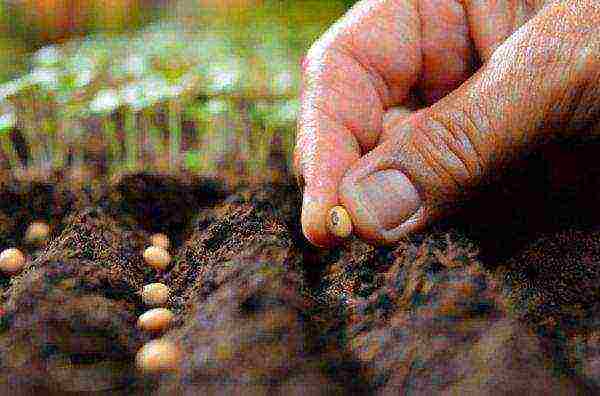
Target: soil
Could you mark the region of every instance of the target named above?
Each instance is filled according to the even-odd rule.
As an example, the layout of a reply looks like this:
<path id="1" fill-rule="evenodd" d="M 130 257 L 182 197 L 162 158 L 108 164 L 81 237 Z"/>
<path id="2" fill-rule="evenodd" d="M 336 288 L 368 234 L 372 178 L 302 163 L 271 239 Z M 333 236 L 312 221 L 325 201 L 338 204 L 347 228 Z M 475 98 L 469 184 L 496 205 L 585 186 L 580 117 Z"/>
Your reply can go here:
<path id="1" fill-rule="evenodd" d="M 330 251 L 312 248 L 302 236 L 299 223 L 300 191 L 289 181 L 228 189 L 222 180 L 205 179 L 186 174 L 126 174 L 107 180 L 81 169 L 49 174 L 30 173 L 4 176 L 0 188 L 0 248 L 19 246 L 27 255 L 26 269 L 16 277 L 0 276 L 0 394 L 281 394 L 496 393 L 559 394 L 594 394 L 600 389 L 600 266 L 600 212 L 596 210 L 600 188 L 600 170 L 593 157 L 598 148 L 588 144 L 584 147 L 555 145 L 533 155 L 527 164 L 498 175 L 502 182 L 483 187 L 476 199 L 464 203 L 459 213 L 392 247 L 372 247 L 353 237 Z M 157 336 L 136 329 L 137 317 L 146 310 L 138 291 L 150 282 L 164 282 L 173 290 L 167 305 L 176 315 L 173 324 L 162 336 L 177 343 L 184 357 L 176 371 L 159 375 L 144 374 L 135 369 L 135 354 L 144 343 Z M 171 240 L 172 265 L 161 273 L 143 264 L 142 253 L 154 232 L 165 232 Z M 28 223 L 42 219 L 51 225 L 51 239 L 43 245 L 28 245 L 22 240 Z"/>

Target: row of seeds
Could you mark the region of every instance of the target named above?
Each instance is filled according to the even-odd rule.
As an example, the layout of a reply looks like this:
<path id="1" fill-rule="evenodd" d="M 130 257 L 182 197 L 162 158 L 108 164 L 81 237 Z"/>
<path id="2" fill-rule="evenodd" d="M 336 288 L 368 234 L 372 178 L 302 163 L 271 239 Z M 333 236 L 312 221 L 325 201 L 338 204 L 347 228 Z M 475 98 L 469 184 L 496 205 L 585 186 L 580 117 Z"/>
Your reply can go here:
<path id="1" fill-rule="evenodd" d="M 168 327 L 174 316 L 172 312 L 165 308 L 159 308 L 167 302 L 169 295 L 169 288 L 161 283 L 153 283 L 145 286 L 142 291 L 142 299 L 147 306 L 154 307 L 140 316 L 138 320 L 138 327 L 144 331 L 155 332 L 161 332 Z M 139 351 L 136 358 L 137 367 L 144 371 L 158 373 L 175 369 L 179 363 L 181 357 L 179 349 L 173 342 L 163 339 L 156 339 L 145 344 Z M 169 264 L 171 258 L 168 252 L 169 240 L 164 234 L 154 234 L 151 239 L 152 245 L 145 250 L 143 256 L 146 263 L 159 271 L 165 270 Z M 347 238 L 352 234 L 353 228 L 350 216 L 344 206 L 334 206 L 329 212 L 327 225 L 331 233 L 337 237 L 343 239 Z"/>
<path id="2" fill-rule="evenodd" d="M 159 333 L 168 328 L 174 316 L 170 310 L 164 307 L 168 300 L 170 293 L 169 287 L 162 283 L 151 283 L 144 286 L 141 292 L 142 301 L 147 306 L 151 308 L 139 317 L 137 325 L 143 331 L 154 333 Z M 139 369 L 145 372 L 156 373 L 175 369 L 180 359 L 180 354 L 176 345 L 170 341 L 158 338 L 145 344 L 138 352 L 136 359 L 136 363 Z M 166 235 L 158 233 L 151 236 L 151 246 L 145 250 L 143 256 L 146 263 L 159 271 L 165 270 L 172 258 L 168 252 L 169 240 Z M 17 248 L 8 248 L 0 253 L 0 271 L 9 276 L 13 276 L 21 272 L 26 262 L 26 256 Z M 45 222 L 37 221 L 29 225 L 24 238 L 27 243 L 43 243 L 48 239 L 50 232 L 49 226 Z"/>
<path id="3" fill-rule="evenodd" d="M 141 330 L 153 333 L 159 333 L 168 328 L 174 316 L 170 310 L 163 307 L 167 302 L 170 294 L 170 289 L 164 283 L 152 283 L 143 287 L 141 294 L 143 303 L 151 308 L 138 318 L 138 326 Z M 147 343 L 137 352 L 136 361 L 138 368 L 145 372 L 157 373 L 174 370 L 178 365 L 180 358 L 180 351 L 173 342 L 158 338 Z M 144 251 L 143 258 L 147 264 L 159 271 L 164 271 L 172 260 L 168 251 L 169 241 L 168 236 L 158 233 L 151 237 L 151 246 Z"/>

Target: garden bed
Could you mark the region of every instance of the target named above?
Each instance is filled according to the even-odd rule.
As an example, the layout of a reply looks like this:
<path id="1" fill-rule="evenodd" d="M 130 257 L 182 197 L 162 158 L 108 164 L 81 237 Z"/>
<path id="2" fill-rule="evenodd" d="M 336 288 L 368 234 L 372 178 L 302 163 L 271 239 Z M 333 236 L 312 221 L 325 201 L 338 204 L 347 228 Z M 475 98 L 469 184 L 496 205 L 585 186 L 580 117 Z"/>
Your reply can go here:
<path id="1" fill-rule="evenodd" d="M 302 237 L 299 222 L 300 192 L 289 182 L 269 183 L 229 189 L 224 181 L 185 174 L 131 173 L 114 177 L 74 179 L 72 173 L 7 175 L 0 190 L 1 248 L 16 246 L 26 252 L 27 262 L 19 276 L 0 275 L 0 390 L 2 394 L 52 394 L 98 392 L 102 394 L 268 394 L 429 393 L 433 392 L 535 393 L 594 392 L 600 385 L 597 364 L 599 358 L 600 234 L 595 198 L 600 186 L 593 162 L 593 146 L 576 156 L 557 146 L 535 155 L 527 167 L 515 168 L 499 187 L 486 187 L 479 197 L 450 219 L 393 247 L 373 247 L 353 238 L 331 250 L 314 249 Z M 149 375 L 135 368 L 136 352 L 153 337 L 136 326 L 137 317 L 146 310 L 138 291 L 150 282 L 164 282 L 172 291 L 166 306 L 176 315 L 163 337 L 179 346 L 182 358 L 175 371 Z M 164 272 L 146 266 L 141 255 L 155 231 L 168 234 L 173 261 Z M 26 244 L 22 238 L 28 223 L 43 219 L 51 225 L 51 238 L 43 246 Z M 569 172 L 554 171 L 547 159 L 561 157 Z"/>

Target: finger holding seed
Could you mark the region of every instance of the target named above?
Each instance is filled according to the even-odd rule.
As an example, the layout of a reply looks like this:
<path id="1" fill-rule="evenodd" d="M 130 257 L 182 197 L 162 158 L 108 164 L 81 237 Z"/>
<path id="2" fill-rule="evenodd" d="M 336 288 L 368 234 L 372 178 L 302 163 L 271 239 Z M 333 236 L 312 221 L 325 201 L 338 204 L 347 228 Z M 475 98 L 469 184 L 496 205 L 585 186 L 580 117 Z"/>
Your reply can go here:
<path id="1" fill-rule="evenodd" d="M 344 207 L 338 205 L 331 208 L 328 214 L 327 221 L 327 226 L 330 232 L 337 237 L 344 239 L 349 237 L 352 233 L 353 228 L 351 219 L 348 213 Z"/>

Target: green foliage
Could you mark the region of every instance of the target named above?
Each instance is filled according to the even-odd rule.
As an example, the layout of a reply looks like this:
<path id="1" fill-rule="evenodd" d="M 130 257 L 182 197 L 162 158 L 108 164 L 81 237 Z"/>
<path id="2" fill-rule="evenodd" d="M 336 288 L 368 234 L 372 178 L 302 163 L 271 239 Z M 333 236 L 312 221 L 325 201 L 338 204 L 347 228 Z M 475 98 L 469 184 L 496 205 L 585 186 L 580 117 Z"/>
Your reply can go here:
<path id="1" fill-rule="evenodd" d="M 169 156 L 170 167 L 182 165 L 192 170 L 208 169 L 228 155 L 249 163 L 255 172 L 265 165 L 274 135 L 281 135 L 285 153 L 291 153 L 295 121 L 299 105 L 296 97 L 299 91 L 301 58 L 311 43 L 344 10 L 340 2 L 266 1 L 263 7 L 251 7 L 234 14 L 205 9 L 200 10 L 193 21 L 162 20 L 134 33 L 118 35 L 101 33 L 40 49 L 30 57 L 31 72 L 0 85 L 0 102 L 16 110 L 0 114 L 1 126 L 4 131 L 16 123 L 22 127 L 36 163 L 41 166 L 48 161 L 60 166 L 67 151 L 73 153 L 76 161 L 82 161 L 88 121 L 100 117 L 112 169 L 148 166 L 141 157 L 149 154 L 153 163 L 157 156 Z M 119 131 L 113 120 L 116 114 L 123 119 L 124 131 Z M 165 127 L 167 143 L 160 142 Z M 160 114 L 164 114 L 164 124 L 159 123 Z M 186 147 L 183 139 L 194 142 Z M 126 156 L 118 151 L 124 145 Z"/>

